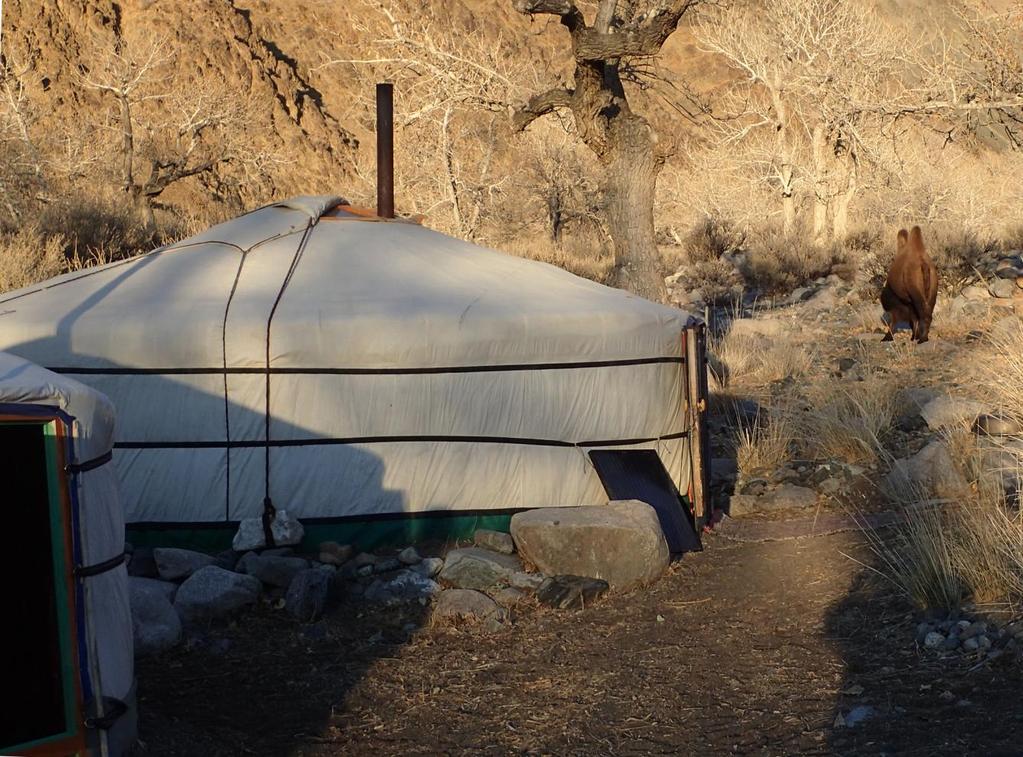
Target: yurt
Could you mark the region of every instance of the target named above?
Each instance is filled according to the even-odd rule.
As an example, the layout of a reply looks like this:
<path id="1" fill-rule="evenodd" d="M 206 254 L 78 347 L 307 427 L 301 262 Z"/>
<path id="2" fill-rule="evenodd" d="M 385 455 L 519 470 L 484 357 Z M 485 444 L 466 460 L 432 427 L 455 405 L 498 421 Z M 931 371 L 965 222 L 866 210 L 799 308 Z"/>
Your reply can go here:
<path id="1" fill-rule="evenodd" d="M 109 395 L 119 412 L 113 462 L 121 481 L 133 543 L 227 544 L 238 521 L 283 508 L 303 521 L 308 539 L 353 539 L 361 546 L 391 537 L 455 536 L 477 526 L 500 527 L 517 509 L 606 503 L 609 498 L 587 454 L 592 449 L 654 449 L 683 496 L 699 484 L 699 375 L 706 369 L 694 350 L 699 321 L 687 314 L 575 276 L 563 270 L 463 242 L 407 220 L 378 218 L 335 197 L 305 196 L 261 208 L 190 238 L 135 258 L 67 275 L 0 297 L 0 347 Z"/>
<path id="2" fill-rule="evenodd" d="M 14 356 L 0 353 L 0 447 L 5 462 L 4 547 L 0 552 L 4 584 L 4 643 L 0 658 L 5 699 L 0 725 L 0 754 L 121 754 L 135 740 L 133 641 L 124 553 L 124 519 L 115 473 L 110 462 L 114 436 L 114 408 L 106 397 L 74 380 L 50 372 Z"/>

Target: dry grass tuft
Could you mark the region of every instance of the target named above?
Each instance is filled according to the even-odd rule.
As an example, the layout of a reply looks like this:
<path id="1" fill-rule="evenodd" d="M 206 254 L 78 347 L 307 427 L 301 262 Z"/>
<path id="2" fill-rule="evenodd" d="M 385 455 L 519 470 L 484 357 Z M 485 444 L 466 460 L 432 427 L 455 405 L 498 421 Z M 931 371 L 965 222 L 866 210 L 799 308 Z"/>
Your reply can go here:
<path id="1" fill-rule="evenodd" d="M 712 339 L 708 349 L 713 354 L 713 369 L 719 384 L 723 386 L 738 383 L 763 384 L 790 378 L 797 378 L 809 372 L 814 362 L 804 347 L 782 338 L 770 338 L 763 335 L 746 331 L 730 331 L 722 336 Z"/>
<path id="2" fill-rule="evenodd" d="M 809 405 L 797 418 L 798 434 L 809 456 L 821 459 L 832 459 L 859 464 L 875 462 L 882 447 L 881 438 L 891 425 L 897 409 L 896 395 L 893 383 L 872 377 L 866 381 L 851 384 L 832 380 L 821 382 L 812 387 L 808 397 Z"/>
<path id="3" fill-rule="evenodd" d="M 785 408 L 770 412 L 763 410 L 753 419 L 751 425 L 737 422 L 736 459 L 740 472 L 747 476 L 757 472 L 772 471 L 781 467 L 790 459 L 794 440 L 794 429 L 790 420 L 790 414 Z"/>
<path id="4" fill-rule="evenodd" d="M 598 243 L 588 244 L 584 239 L 570 238 L 560 245 L 548 239 L 516 240 L 502 247 L 503 251 L 513 255 L 557 266 L 579 276 L 601 283 L 609 282 L 614 264 L 612 255 Z"/>

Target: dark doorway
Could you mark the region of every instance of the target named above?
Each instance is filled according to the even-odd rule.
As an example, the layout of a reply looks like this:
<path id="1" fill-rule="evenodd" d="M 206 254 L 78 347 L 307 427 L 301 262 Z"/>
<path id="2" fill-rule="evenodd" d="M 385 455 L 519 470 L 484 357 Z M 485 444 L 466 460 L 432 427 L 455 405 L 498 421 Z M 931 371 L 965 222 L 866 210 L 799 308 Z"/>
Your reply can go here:
<path id="1" fill-rule="evenodd" d="M 37 423 L 0 423 L 0 458 L 3 462 L 4 497 L 3 516 L 7 544 L 0 552 L 0 576 L 4 576 L 5 642 L 0 649 L 0 663 L 6 695 L 4 708 L 0 708 L 0 746 L 24 746 L 68 734 L 72 700 L 70 633 L 64 567 L 64 525 L 59 493 L 51 488 L 56 482 L 55 441 L 51 424 Z"/>

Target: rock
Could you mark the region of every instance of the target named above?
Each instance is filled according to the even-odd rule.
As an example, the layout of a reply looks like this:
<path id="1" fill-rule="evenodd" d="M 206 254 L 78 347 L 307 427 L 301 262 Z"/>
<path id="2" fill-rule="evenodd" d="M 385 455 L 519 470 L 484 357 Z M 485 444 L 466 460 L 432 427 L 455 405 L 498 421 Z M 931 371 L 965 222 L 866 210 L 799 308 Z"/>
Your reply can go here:
<path id="1" fill-rule="evenodd" d="M 272 586 L 283 588 L 287 588 L 298 573 L 308 568 L 309 564 L 304 558 L 270 555 L 257 555 L 248 559 L 246 563 L 246 570 L 247 574 L 256 578 L 263 583 Z"/>
<path id="2" fill-rule="evenodd" d="M 528 592 L 534 592 L 541 586 L 545 579 L 544 575 L 536 573 L 516 572 L 507 578 L 509 586 Z"/>
<path id="3" fill-rule="evenodd" d="M 420 601 L 424 603 L 441 591 L 441 587 L 434 581 L 413 570 L 406 570 L 389 580 L 377 579 L 368 587 L 364 595 L 365 601 L 391 606 L 410 601 Z"/>
<path id="4" fill-rule="evenodd" d="M 294 549 L 287 547 L 277 547 L 264 550 L 260 552 L 260 556 L 291 557 L 295 554 Z"/>
<path id="5" fill-rule="evenodd" d="M 221 552 L 215 556 L 213 564 L 226 570 L 235 570 L 238 562 L 242 554 L 229 549 Z"/>
<path id="6" fill-rule="evenodd" d="M 711 486 L 735 483 L 738 476 L 738 466 L 736 460 L 729 458 L 715 458 L 711 460 L 710 471 Z"/>
<path id="7" fill-rule="evenodd" d="M 979 647 L 979 643 L 977 638 L 972 637 L 963 640 L 962 645 L 963 650 L 967 652 L 972 652 L 977 651 Z"/>
<path id="8" fill-rule="evenodd" d="M 965 491 L 968 487 L 968 483 L 952 459 L 945 442 L 938 440 L 930 443 L 914 456 L 895 461 L 885 480 L 891 494 L 896 497 L 910 487 L 928 490 L 938 497 L 953 497 Z"/>
<path id="9" fill-rule="evenodd" d="M 259 557 L 258 553 L 251 551 L 244 554 L 237 562 L 234 569 L 236 572 L 246 574 L 248 573 L 248 565 L 251 560 Z"/>
<path id="10" fill-rule="evenodd" d="M 760 478 L 754 478 L 744 483 L 741 489 L 741 495 L 758 496 L 762 495 L 766 492 L 769 483 L 767 480 Z"/>
<path id="11" fill-rule="evenodd" d="M 493 595 L 493 599 L 501 606 L 507 608 L 512 608 L 514 607 L 529 596 L 525 591 L 512 587 L 506 587 L 496 591 Z"/>
<path id="12" fill-rule="evenodd" d="M 953 651 L 959 648 L 960 644 L 960 638 L 956 635 L 950 635 L 945 640 L 941 646 L 944 651 Z"/>
<path id="13" fill-rule="evenodd" d="M 961 292 L 961 295 L 964 299 L 978 301 L 986 300 L 989 296 L 988 288 L 978 285 L 970 285 L 963 288 Z"/>
<path id="14" fill-rule="evenodd" d="M 1006 279 L 1011 281 L 1014 283 L 1017 278 L 1023 276 L 1023 270 L 1017 267 L 1010 261 L 1001 261 L 995 271 L 995 276 L 1001 279 Z"/>
<path id="15" fill-rule="evenodd" d="M 211 565 L 216 561 L 209 555 L 191 550 L 172 548 L 156 548 L 153 553 L 160 578 L 164 580 L 178 580 L 186 578 L 201 568 Z"/>
<path id="16" fill-rule="evenodd" d="M 414 547 L 410 546 L 400 552 L 397 559 L 404 565 L 415 565 L 421 562 L 422 558 Z"/>
<path id="17" fill-rule="evenodd" d="M 805 309 L 809 312 L 821 312 L 833 310 L 838 305 L 839 297 L 834 287 L 826 286 L 810 296 L 806 302 Z"/>
<path id="18" fill-rule="evenodd" d="M 931 400 L 921 409 L 920 413 L 929 426 L 933 430 L 970 423 L 980 414 L 986 411 L 986 406 L 982 403 L 974 401 L 946 396 L 940 396 Z"/>
<path id="19" fill-rule="evenodd" d="M 140 591 L 153 592 L 161 593 L 168 601 L 172 603 L 179 587 L 176 583 L 143 577 L 129 577 L 129 586 L 134 587 Z"/>
<path id="20" fill-rule="evenodd" d="M 304 536 L 304 529 L 301 523 L 283 510 L 277 510 L 271 525 L 271 532 L 276 546 L 287 546 L 299 544 Z M 233 549 L 238 552 L 243 552 L 264 547 L 266 543 L 262 517 L 242 519 L 232 543 Z"/>
<path id="21" fill-rule="evenodd" d="M 1015 296 L 1017 289 L 1014 276 L 1012 280 L 1001 278 L 996 279 L 991 282 L 989 289 L 992 296 L 999 299 L 1009 299 Z"/>
<path id="22" fill-rule="evenodd" d="M 852 728 L 874 716 L 875 712 L 873 707 L 866 705 L 860 705 L 855 707 L 848 713 L 844 717 L 845 726 Z"/>
<path id="23" fill-rule="evenodd" d="M 514 553 L 515 549 L 513 540 L 510 534 L 502 532 L 486 529 L 477 529 L 473 536 L 473 543 L 479 547 L 503 554 L 509 555 Z"/>
<path id="24" fill-rule="evenodd" d="M 991 639 L 986 635 L 983 635 L 976 637 L 980 649 L 985 651 L 991 648 L 993 643 Z"/>
<path id="25" fill-rule="evenodd" d="M 344 565 L 347 561 L 351 559 L 354 552 L 353 545 L 342 545 L 334 541 L 326 541 L 320 543 L 318 550 L 319 554 L 318 560 L 322 563 L 338 566 Z"/>
<path id="26" fill-rule="evenodd" d="M 945 636 L 939 632 L 933 631 L 926 635 L 924 641 L 924 645 L 926 648 L 935 649 L 941 646 L 945 641 Z"/>
<path id="27" fill-rule="evenodd" d="M 598 579 L 569 575 L 558 575 L 546 579 L 536 592 L 536 599 L 546 605 L 560 609 L 578 609 L 589 605 L 605 593 L 610 588 L 608 582 Z"/>
<path id="28" fill-rule="evenodd" d="M 733 496 L 729 500 L 728 514 L 732 517 L 754 513 L 808 508 L 816 505 L 818 496 L 814 490 L 808 488 L 790 484 L 784 484 L 775 490 L 765 492 L 762 496 L 740 495 Z"/>
<path id="29" fill-rule="evenodd" d="M 356 555 L 352 562 L 356 567 L 373 566 L 379 561 L 379 558 L 372 554 L 363 552 Z"/>
<path id="30" fill-rule="evenodd" d="M 285 598 L 285 609 L 290 616 L 302 622 L 311 622 L 317 620 L 323 613 L 330 591 L 330 587 L 333 571 L 320 567 L 304 569 L 295 574 L 288 588 Z"/>
<path id="31" fill-rule="evenodd" d="M 523 569 L 521 560 L 517 557 L 493 552 L 476 547 L 453 549 L 447 554 L 444 567 L 440 574 L 440 580 L 457 588 L 483 590 L 488 589 L 505 580 L 510 575 Z"/>
<path id="32" fill-rule="evenodd" d="M 483 623 L 490 628 L 499 627 L 507 618 L 507 611 L 502 608 L 492 599 L 479 591 L 464 589 L 449 589 L 441 592 L 434 605 L 432 616 L 435 621 L 460 621 L 474 623 Z"/>
<path id="33" fill-rule="evenodd" d="M 983 621 L 976 621 L 972 623 L 969 623 L 962 629 L 960 634 L 963 639 L 970 639 L 984 634 L 987 630 L 987 624 Z"/>
<path id="34" fill-rule="evenodd" d="M 977 433 L 992 436 L 1013 436 L 1023 434 L 1023 429 L 1018 422 L 1010 418 L 1006 417 L 988 414 L 980 414 L 974 423 L 973 429 Z"/>
<path id="35" fill-rule="evenodd" d="M 135 656 L 142 656 L 160 653 L 174 646 L 180 641 L 182 634 L 181 621 L 171 601 L 178 586 L 142 577 L 132 577 L 129 582 L 129 593 Z"/>
<path id="36" fill-rule="evenodd" d="M 933 625 L 927 622 L 921 622 L 917 627 L 917 631 L 916 635 L 917 641 L 922 643 L 927 635 L 934 630 Z"/>
<path id="37" fill-rule="evenodd" d="M 260 581 L 252 576 L 231 572 L 215 566 L 207 566 L 193 573 L 180 587 L 175 598 L 174 606 L 184 621 L 188 623 L 224 617 L 240 609 L 257 601 L 261 588 Z"/>
<path id="38" fill-rule="evenodd" d="M 843 479 L 836 477 L 833 477 L 826 479 L 816 486 L 821 493 L 831 495 L 836 494 L 845 487 L 845 483 Z"/>
<path id="39" fill-rule="evenodd" d="M 398 558 L 390 557 L 378 560 L 372 567 L 372 574 L 380 574 L 399 570 L 406 567 Z"/>
<path id="40" fill-rule="evenodd" d="M 428 578 L 434 578 L 440 574 L 444 566 L 444 560 L 436 557 L 424 558 L 418 565 L 413 568 L 420 574 Z"/>
<path id="41" fill-rule="evenodd" d="M 511 533 L 521 556 L 547 575 L 581 575 L 602 579 L 618 590 L 649 583 L 657 579 L 667 567 L 670 557 L 656 512 L 648 504 L 635 500 L 612 501 L 607 506 L 592 506 L 538 509 L 515 514 L 511 521 Z"/>
<path id="42" fill-rule="evenodd" d="M 779 318 L 744 318 L 731 321 L 728 333 L 736 335 L 755 335 L 776 338 L 786 336 L 792 328 Z"/>
<path id="43" fill-rule="evenodd" d="M 159 574 L 153 554 L 153 549 L 146 547 L 138 547 L 133 550 L 128 563 L 127 570 L 129 576 L 152 578 L 158 578 Z"/>

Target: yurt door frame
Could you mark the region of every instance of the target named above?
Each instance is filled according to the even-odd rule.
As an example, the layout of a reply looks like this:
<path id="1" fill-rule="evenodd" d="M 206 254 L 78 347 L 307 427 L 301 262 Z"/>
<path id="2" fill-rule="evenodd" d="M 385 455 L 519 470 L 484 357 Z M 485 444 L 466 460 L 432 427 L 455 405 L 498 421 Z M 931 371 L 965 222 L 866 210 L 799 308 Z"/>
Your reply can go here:
<path id="1" fill-rule="evenodd" d="M 706 422 L 707 408 L 709 400 L 709 388 L 707 375 L 706 338 L 706 325 L 701 323 L 686 329 L 683 333 L 684 352 L 686 357 L 685 366 L 687 376 L 686 392 L 691 469 L 691 482 L 688 494 L 696 524 L 698 529 L 708 522 L 712 515 L 712 504 L 710 500 L 709 473 L 709 429 Z"/>
<path id="2" fill-rule="evenodd" d="M 83 710 L 77 638 L 76 599 L 76 586 L 73 574 L 73 541 L 71 501 L 65 469 L 65 451 L 68 431 L 62 419 L 54 416 L 52 408 L 36 408 L 26 405 L 24 414 L 0 411 L 0 435 L 16 433 L 38 433 L 45 455 L 45 482 L 53 585 L 51 594 L 56 628 L 46 629 L 55 633 L 56 649 L 55 661 L 59 672 L 59 697 L 63 711 L 47 729 L 59 721 L 63 724 L 54 732 L 19 735 L 20 743 L 0 746 L 2 752 L 29 755 L 48 755 L 84 753 L 86 746 L 82 715 Z M 42 634 L 41 617 L 21 619 L 30 634 Z M 16 691 L 18 683 L 7 678 L 6 684 Z M 28 549 L 39 549 L 42 545 L 36 540 Z M 25 534 L 27 540 L 40 534 Z M 9 734 L 1 734 L 0 740 L 5 740 Z"/>

